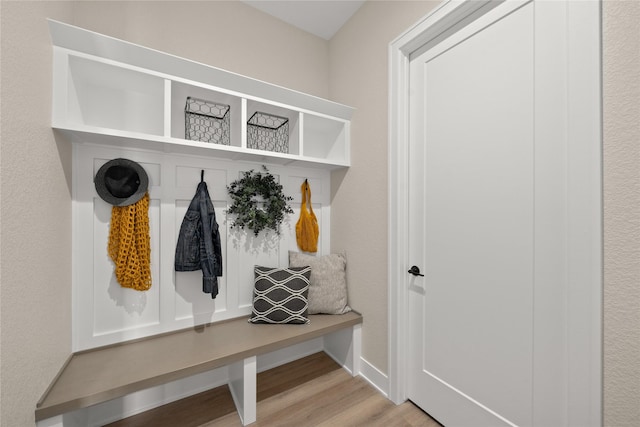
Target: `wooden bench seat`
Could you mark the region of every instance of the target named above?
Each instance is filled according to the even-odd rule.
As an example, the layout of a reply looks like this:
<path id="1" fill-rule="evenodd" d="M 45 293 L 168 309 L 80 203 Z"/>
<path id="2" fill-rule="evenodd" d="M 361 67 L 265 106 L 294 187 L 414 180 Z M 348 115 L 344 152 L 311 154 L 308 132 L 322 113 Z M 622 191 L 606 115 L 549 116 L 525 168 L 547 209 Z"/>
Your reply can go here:
<path id="1" fill-rule="evenodd" d="M 255 408 L 256 356 L 329 334 L 347 328 L 353 328 L 353 339 L 359 341 L 362 316 L 354 311 L 343 315 L 310 315 L 311 323 L 304 325 L 273 325 L 248 323 L 246 317 L 211 324 L 199 330 L 193 328 L 100 348 L 74 353 L 38 403 L 35 411 L 36 421 L 48 421 L 39 425 L 63 426 L 62 414 L 117 398 L 141 390 L 224 366 L 229 366 L 229 385 L 239 413 L 244 425 L 254 422 L 256 417 Z M 359 342 L 354 344 L 353 359 L 359 358 Z"/>

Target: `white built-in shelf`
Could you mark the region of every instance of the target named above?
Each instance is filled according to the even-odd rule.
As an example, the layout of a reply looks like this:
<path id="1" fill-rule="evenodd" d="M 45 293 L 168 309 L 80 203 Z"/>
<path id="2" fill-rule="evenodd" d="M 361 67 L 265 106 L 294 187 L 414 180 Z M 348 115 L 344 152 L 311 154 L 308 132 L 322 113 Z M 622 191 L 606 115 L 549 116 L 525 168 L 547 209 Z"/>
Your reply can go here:
<path id="1" fill-rule="evenodd" d="M 66 134 L 74 141 L 197 155 L 270 164 L 320 167 L 330 169 L 350 166 L 350 120 L 354 109 L 350 107 L 161 52 L 49 19 L 50 30 L 54 47 L 52 127 Z M 225 145 L 186 140 L 184 109 L 188 96 L 230 105 L 230 145 Z M 289 121 L 289 153 L 282 153 L 247 148 L 247 121 L 255 111 L 287 117 Z"/>

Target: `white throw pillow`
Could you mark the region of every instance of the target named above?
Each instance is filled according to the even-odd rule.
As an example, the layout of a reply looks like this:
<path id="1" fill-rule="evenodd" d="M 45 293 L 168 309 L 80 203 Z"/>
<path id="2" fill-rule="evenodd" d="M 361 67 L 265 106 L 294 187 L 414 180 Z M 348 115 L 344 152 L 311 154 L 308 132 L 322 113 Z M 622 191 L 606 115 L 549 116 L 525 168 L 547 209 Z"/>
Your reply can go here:
<path id="1" fill-rule="evenodd" d="M 289 251 L 289 267 L 296 267 L 311 266 L 310 284 L 308 296 L 309 307 L 308 314 L 342 314 L 352 310 L 347 304 L 346 259 L 345 253 L 320 256 L 315 256 Z"/>

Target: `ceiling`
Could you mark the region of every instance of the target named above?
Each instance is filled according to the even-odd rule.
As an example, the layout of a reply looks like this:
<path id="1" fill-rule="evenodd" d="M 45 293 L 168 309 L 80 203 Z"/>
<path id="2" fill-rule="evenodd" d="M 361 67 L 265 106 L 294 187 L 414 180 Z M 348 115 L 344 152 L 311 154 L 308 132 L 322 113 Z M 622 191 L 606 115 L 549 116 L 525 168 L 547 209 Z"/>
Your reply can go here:
<path id="1" fill-rule="evenodd" d="M 334 35 L 363 4 L 365 0 L 241 0 L 251 6 L 301 29 L 327 40 L 331 39 Z"/>

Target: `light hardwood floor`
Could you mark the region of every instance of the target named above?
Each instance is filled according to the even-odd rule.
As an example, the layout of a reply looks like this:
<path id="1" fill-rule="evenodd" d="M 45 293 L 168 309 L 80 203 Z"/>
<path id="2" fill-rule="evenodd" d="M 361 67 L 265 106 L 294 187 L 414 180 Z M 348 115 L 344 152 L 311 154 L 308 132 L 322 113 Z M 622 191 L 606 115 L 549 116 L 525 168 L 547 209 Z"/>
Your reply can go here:
<path id="1" fill-rule="evenodd" d="M 259 374 L 257 381 L 258 395 L 257 422 L 250 425 L 255 427 L 277 426 L 308 427 L 313 426 L 336 427 L 359 426 L 413 426 L 436 427 L 441 426 L 409 401 L 396 406 L 360 377 L 353 378 L 329 357 L 323 353 L 318 353 Z M 114 427 L 242 427 L 227 386 L 223 386 L 160 407 L 108 425 Z"/>

